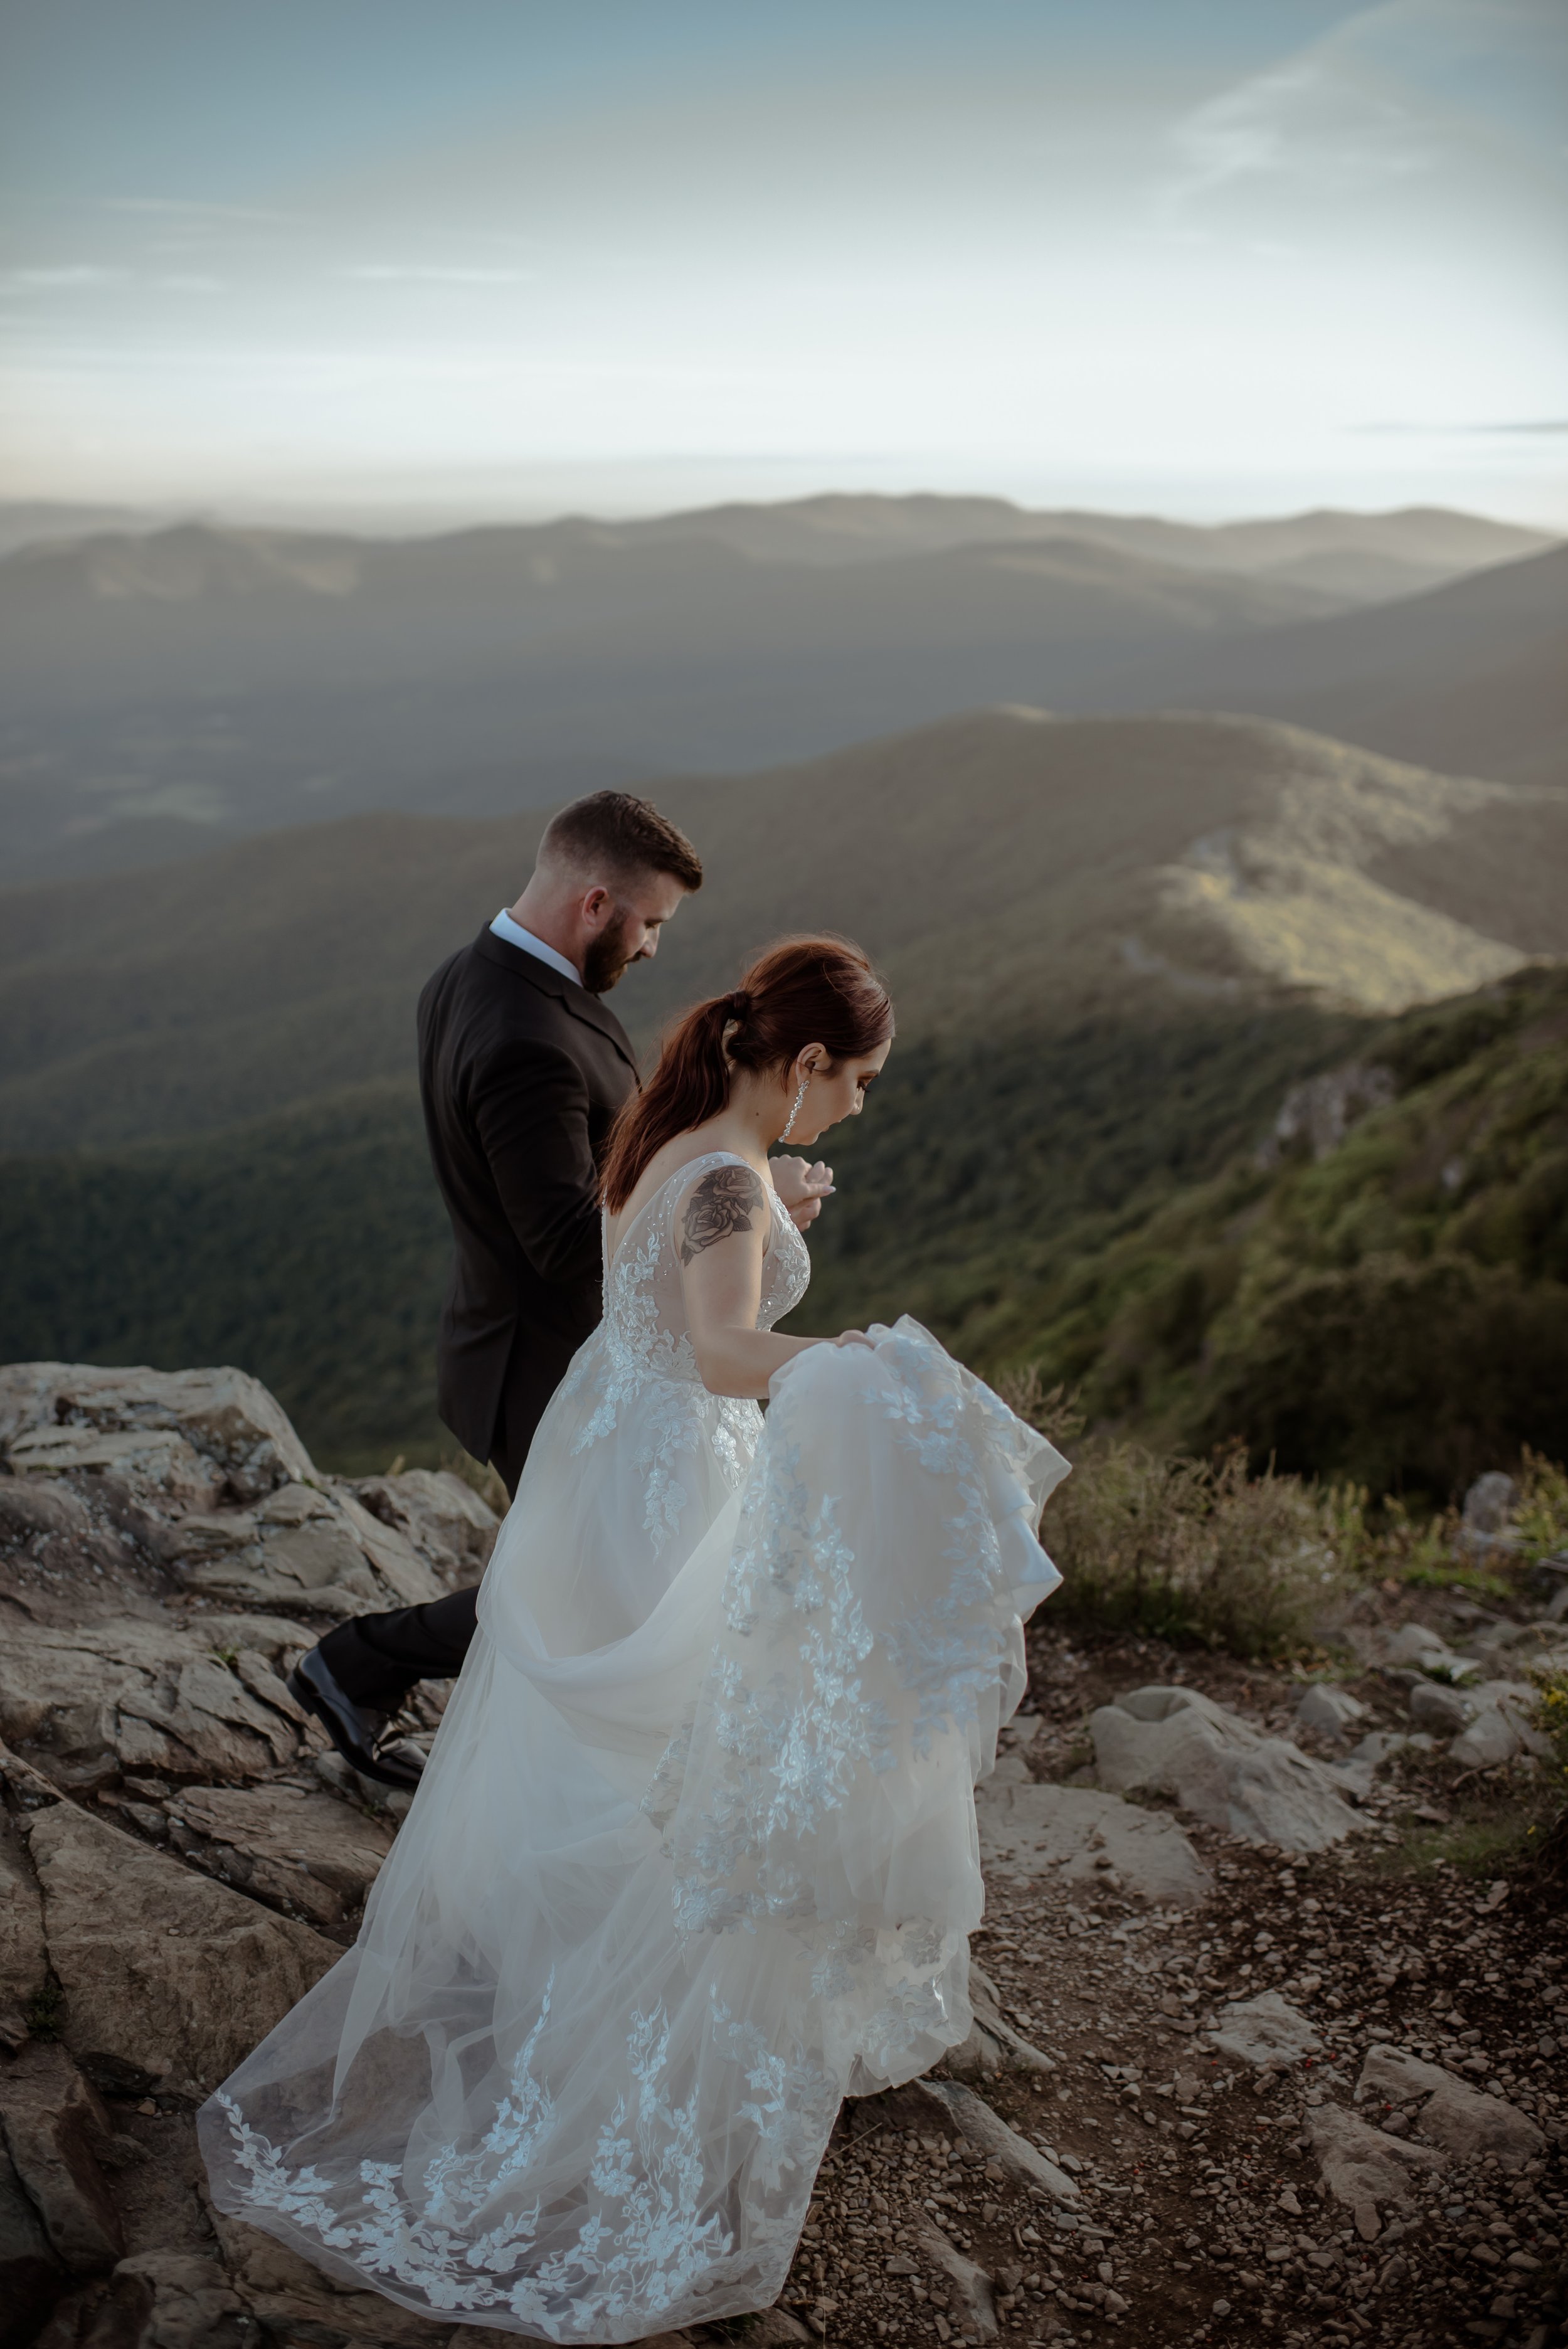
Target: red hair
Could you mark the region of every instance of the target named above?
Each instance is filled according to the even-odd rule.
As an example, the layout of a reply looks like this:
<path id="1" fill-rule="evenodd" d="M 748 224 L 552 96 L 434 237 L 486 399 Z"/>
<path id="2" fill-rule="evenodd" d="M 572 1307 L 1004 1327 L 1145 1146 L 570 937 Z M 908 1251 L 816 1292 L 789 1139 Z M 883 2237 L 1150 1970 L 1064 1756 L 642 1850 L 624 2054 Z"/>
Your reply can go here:
<path id="1" fill-rule="evenodd" d="M 683 1016 L 663 1040 L 659 1062 L 647 1085 L 625 1103 L 611 1131 L 602 1181 L 602 1199 L 613 1214 L 624 1207 L 651 1160 L 666 1142 L 706 1123 L 727 1106 L 732 1070 L 762 1071 L 787 1068 L 809 1043 L 820 1043 L 834 1062 L 867 1055 L 892 1036 L 892 1001 L 863 952 L 848 940 L 820 935 L 780 941 L 758 958 L 735 991 L 700 1003 Z"/>

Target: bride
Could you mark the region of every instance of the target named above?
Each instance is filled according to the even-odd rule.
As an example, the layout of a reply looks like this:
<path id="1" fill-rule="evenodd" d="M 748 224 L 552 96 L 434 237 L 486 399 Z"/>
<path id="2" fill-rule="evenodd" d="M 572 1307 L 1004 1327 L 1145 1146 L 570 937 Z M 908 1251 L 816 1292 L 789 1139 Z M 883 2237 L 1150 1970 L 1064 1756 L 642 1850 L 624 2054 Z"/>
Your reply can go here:
<path id="1" fill-rule="evenodd" d="M 784 2285 L 840 2102 L 919 2075 L 968 2033 L 967 1938 L 983 1915 L 973 1790 L 1025 1685 L 1021 1620 L 1059 1578 L 1035 1538 L 1041 1504 L 1068 1464 L 911 1319 L 823 1341 L 773 1333 L 807 1289 L 808 1252 L 769 1182 L 768 1149 L 858 1114 L 892 1040 L 892 1005 L 858 948 L 805 937 L 766 953 L 738 988 L 688 1013 L 613 1135 L 605 1174 L 605 1311 L 545 1413 L 480 1593 L 479 1629 L 412 1806 L 371 1895 L 357 1943 L 205 2105 L 199 2126 L 216 2201 L 342 2279 L 413 2309 L 554 2342 L 621 2342 L 769 2306 Z"/>

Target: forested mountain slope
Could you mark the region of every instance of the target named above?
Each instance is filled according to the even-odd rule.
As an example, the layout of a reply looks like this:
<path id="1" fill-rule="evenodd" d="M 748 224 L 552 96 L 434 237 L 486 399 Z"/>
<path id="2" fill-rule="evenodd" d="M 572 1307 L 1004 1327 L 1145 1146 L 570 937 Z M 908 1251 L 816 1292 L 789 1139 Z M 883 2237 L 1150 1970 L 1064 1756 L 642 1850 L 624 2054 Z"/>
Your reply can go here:
<path id="1" fill-rule="evenodd" d="M 1264 721 L 1191 719 L 1057 722 L 1037 711 L 984 711 L 770 773 L 661 786 L 658 801 L 697 843 L 708 880 L 670 926 L 655 962 L 624 979 L 615 1005 L 645 1045 L 679 1004 L 733 984 L 743 958 L 780 932 L 824 926 L 860 938 L 888 971 L 905 1037 L 1067 1031 L 1087 1019 L 1311 998 L 1380 1012 L 1475 986 L 1535 954 L 1568 954 L 1568 794 L 1440 777 Z M 10 1149 L 49 1150 L 213 1131 L 368 1079 L 412 1074 L 414 1002 L 427 975 L 521 887 L 544 817 L 538 814 L 480 823 L 382 815 L 270 835 L 148 874 L 12 892 L 0 924 L 0 1133 Z"/>
<path id="2" fill-rule="evenodd" d="M 1366 1028 L 1346 1063 L 1292 1095 L 1280 1134 L 1261 1131 L 1210 1179 L 1183 1184 L 1151 1167 L 1140 1189 L 1098 1204 L 1037 1188 L 999 1198 L 1014 1154 L 1005 1112 L 985 1128 L 972 1078 L 954 1072 L 975 1177 L 960 1189 L 941 1180 L 961 1145 L 923 1160 L 912 1110 L 861 1125 L 840 1150 L 850 1210 L 818 1242 L 818 1276 L 803 1318 L 819 1329 L 851 1313 L 910 1309 L 929 1319 L 981 1368 L 1028 1362 L 1079 1388 L 1089 1414 L 1199 1446 L 1241 1437 L 1256 1460 L 1441 1498 L 1526 1445 L 1568 1457 L 1568 971 L 1532 969 L 1475 994 Z M 935 1070 L 925 1084 L 934 1128 L 947 1086 Z M 864 1201 L 887 1195 L 898 1212 L 868 1216 Z"/>

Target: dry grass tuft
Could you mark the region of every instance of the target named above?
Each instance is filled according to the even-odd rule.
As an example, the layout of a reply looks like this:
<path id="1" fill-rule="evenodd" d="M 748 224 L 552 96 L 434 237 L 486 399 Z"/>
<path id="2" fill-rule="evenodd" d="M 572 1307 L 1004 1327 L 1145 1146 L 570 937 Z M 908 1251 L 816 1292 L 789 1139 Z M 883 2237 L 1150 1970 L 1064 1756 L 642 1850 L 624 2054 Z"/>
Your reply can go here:
<path id="1" fill-rule="evenodd" d="M 1065 1581 L 1055 1605 L 1066 1617 L 1102 1631 L 1126 1631 L 1220 1649 L 1247 1659 L 1285 1652 L 1306 1639 L 1313 1620 L 1344 1579 L 1360 1516 L 1355 1497 L 1317 1491 L 1294 1476 L 1248 1475 L 1244 1447 L 1237 1444 L 1206 1460 L 1157 1452 L 1139 1443 L 1097 1435 L 1074 1444 L 1083 1423 L 1061 1388 L 1046 1391 L 1032 1374 L 1003 1390 L 1012 1408 L 1074 1456 L 1074 1473 L 1051 1503 L 1047 1540 Z"/>

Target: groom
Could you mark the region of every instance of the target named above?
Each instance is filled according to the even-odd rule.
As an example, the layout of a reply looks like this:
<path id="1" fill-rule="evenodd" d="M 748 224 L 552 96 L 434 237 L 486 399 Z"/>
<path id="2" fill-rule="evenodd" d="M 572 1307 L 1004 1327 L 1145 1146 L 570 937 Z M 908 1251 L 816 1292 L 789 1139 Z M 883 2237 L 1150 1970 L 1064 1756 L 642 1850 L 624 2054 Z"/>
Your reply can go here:
<path id="1" fill-rule="evenodd" d="M 545 827 L 533 875 L 519 899 L 436 971 L 418 1001 L 421 1097 L 433 1165 L 452 1226 L 456 1254 L 437 1341 L 438 1403 L 441 1418 L 474 1457 L 492 1463 L 513 1496 L 533 1433 L 570 1361 L 600 1319 L 602 1252 L 597 1168 L 614 1115 L 638 1081 L 632 1044 L 603 998 L 631 965 L 655 956 L 661 928 L 704 878 L 692 843 L 645 799 L 605 790 L 566 806 Z M 320 1720 L 339 1753 L 366 1776 L 407 1788 L 418 1784 L 420 1764 L 412 1749 L 378 1753 L 380 1733 L 418 1680 L 456 1675 L 475 1631 L 475 1589 L 423 1605 L 352 1619 L 329 1633 L 289 1675 L 292 1693 Z M 801 1182 L 796 1220 L 805 1222 L 810 1177 Z"/>

